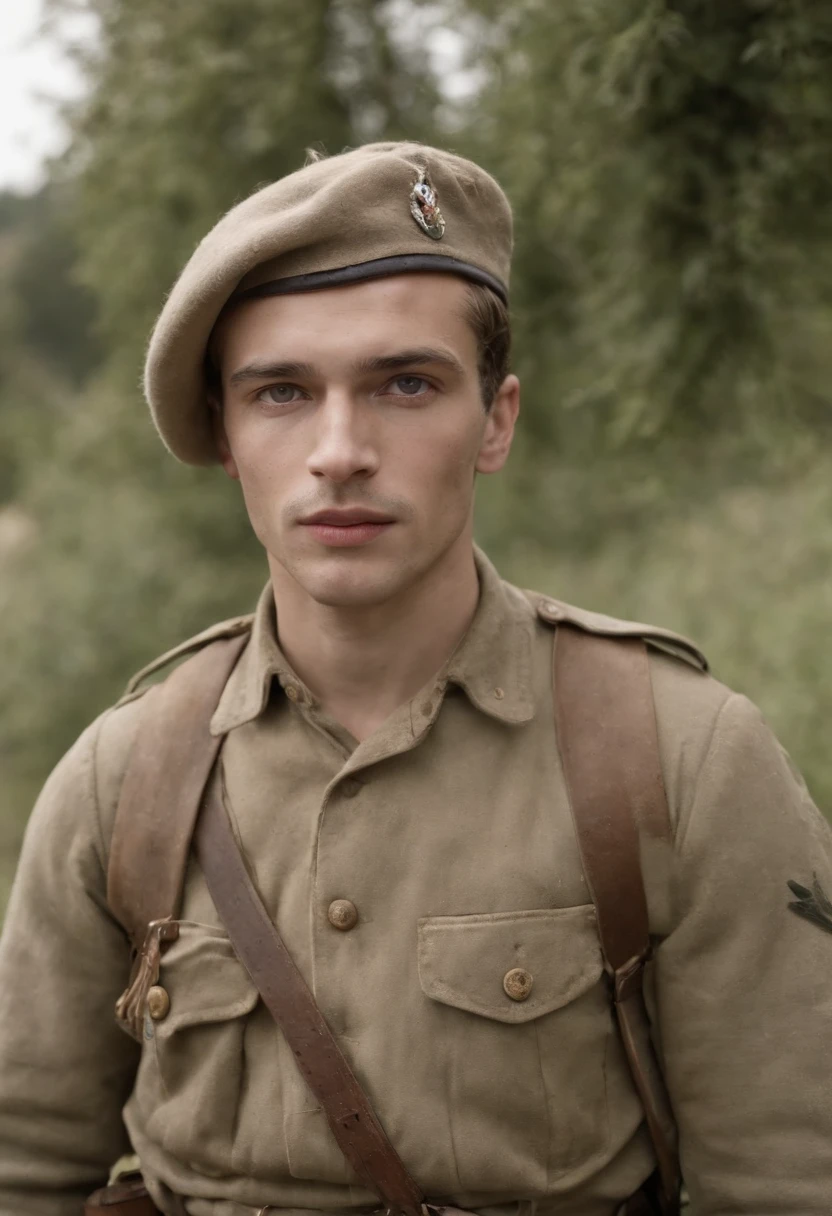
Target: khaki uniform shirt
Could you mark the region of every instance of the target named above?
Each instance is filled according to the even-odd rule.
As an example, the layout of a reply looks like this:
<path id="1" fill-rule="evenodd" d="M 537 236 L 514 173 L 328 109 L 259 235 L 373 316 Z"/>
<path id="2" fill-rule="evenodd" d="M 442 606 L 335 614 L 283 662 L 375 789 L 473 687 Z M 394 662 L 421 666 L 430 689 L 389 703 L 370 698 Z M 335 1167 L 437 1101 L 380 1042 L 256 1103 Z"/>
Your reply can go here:
<path id="1" fill-rule="evenodd" d="M 496 1216 L 609 1216 L 653 1169 L 653 1157 L 613 1020 L 590 897 L 583 877 L 554 735 L 551 678 L 553 631 L 535 612 L 533 598 L 504 583 L 480 554 L 481 599 L 470 631 L 439 676 L 360 745 L 322 712 L 280 653 L 270 593 L 260 600 L 248 646 L 214 713 L 213 730 L 228 733 L 220 767 L 224 798 L 260 892 L 397 1150 L 427 1195 Z M 142 705 L 140 696 L 109 711 L 90 727 L 50 777 L 29 825 L 0 950 L 0 1212 L 70 1216 L 128 1145 L 121 1114 L 158 1203 L 172 1190 L 193 1216 L 252 1216 L 265 1204 L 292 1212 L 368 1210 L 378 1205 L 349 1170 L 289 1050 L 236 958 L 193 860 L 186 875 L 180 937 L 164 954 L 160 982 L 171 998 L 168 1016 L 147 1023 L 141 1046 L 116 1027 L 112 1009 L 129 973 L 127 938 L 105 904 L 107 852 L 119 787 Z M 832 1203 L 832 936 L 789 910 L 788 879 L 832 893 L 832 834 L 755 708 L 681 657 L 650 648 L 660 745 L 676 845 L 655 846 L 644 858 L 652 931 L 659 942 L 651 977 L 651 1005 L 680 1130 L 683 1167 L 697 1216 L 828 1216 Z M 528 1000 L 512 1000 L 502 987 L 505 974 L 519 965 L 534 976 Z M 332 926 L 328 912 L 334 900 L 351 900 L 359 918 L 348 932 Z M 563 614 L 597 631 L 628 632 L 627 625 L 566 608 Z"/>

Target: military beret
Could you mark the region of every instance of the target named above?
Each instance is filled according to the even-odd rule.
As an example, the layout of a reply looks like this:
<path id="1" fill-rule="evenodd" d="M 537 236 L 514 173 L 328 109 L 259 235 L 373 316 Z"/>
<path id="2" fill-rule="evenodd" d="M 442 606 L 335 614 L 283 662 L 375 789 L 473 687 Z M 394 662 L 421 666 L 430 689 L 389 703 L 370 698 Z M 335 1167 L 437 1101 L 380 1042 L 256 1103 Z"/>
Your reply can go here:
<path id="1" fill-rule="evenodd" d="M 471 161 L 419 143 L 390 142 L 372 144 L 316 161 L 258 191 L 229 211 L 198 245 L 168 297 L 151 335 L 145 370 L 145 393 L 156 425 L 168 449 L 184 462 L 203 466 L 218 461 L 207 402 L 206 353 L 212 329 L 225 309 L 245 298 L 312 290 L 407 272 L 430 270 L 458 274 L 507 298 L 512 237 L 511 211 L 504 192 L 491 176 Z"/>

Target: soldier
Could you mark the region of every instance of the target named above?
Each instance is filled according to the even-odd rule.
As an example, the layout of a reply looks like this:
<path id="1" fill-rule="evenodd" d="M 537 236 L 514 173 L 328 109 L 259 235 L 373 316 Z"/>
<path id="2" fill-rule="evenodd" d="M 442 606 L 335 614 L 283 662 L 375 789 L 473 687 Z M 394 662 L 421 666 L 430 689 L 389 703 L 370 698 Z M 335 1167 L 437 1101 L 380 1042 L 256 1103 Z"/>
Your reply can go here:
<path id="1" fill-rule="evenodd" d="M 149 347 L 145 390 L 162 439 L 183 462 L 221 465 L 240 487 L 271 574 L 253 617 L 224 623 L 159 660 L 145 675 L 165 674 L 175 658 L 196 654 L 148 692 L 143 682 L 83 734 L 49 779 L 29 824 L 0 949 L 0 1209 L 11 1216 L 75 1216 L 121 1154 L 135 1149 L 152 1199 L 163 1212 L 207 1216 L 326 1212 L 419 1211 L 420 1197 L 494 1216 L 603 1216 L 675 1206 L 670 1131 L 637 1016 L 646 964 L 646 1005 L 676 1124 L 683 1171 L 698 1216 L 826 1216 L 832 1203 L 832 836 L 805 787 L 752 705 L 707 675 L 700 652 L 676 635 L 583 611 L 506 584 L 471 539 L 475 476 L 503 468 L 518 412 L 519 384 L 508 368 L 509 206 L 497 183 L 475 164 L 423 145 L 385 142 L 312 163 L 237 205 L 200 244 L 165 304 Z M 239 929 L 239 911 L 262 903 L 259 935 Z M 177 825 L 202 805 L 196 852 Z M 273 942 L 275 923 L 306 988 Z M 376 1148 L 355 1148 L 369 1127 Z"/>

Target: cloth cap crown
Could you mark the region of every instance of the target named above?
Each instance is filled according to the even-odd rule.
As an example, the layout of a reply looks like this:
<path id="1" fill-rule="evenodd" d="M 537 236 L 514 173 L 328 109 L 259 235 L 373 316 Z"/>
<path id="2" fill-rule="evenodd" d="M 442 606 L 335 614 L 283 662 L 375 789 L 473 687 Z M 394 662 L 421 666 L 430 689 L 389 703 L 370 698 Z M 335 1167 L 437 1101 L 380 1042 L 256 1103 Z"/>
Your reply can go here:
<path id="1" fill-rule="evenodd" d="M 503 190 L 491 176 L 471 161 L 423 144 L 375 143 L 312 163 L 253 194 L 226 214 L 197 247 L 174 286 L 153 329 L 145 369 L 145 393 L 156 425 L 169 451 L 188 464 L 207 465 L 218 461 L 207 401 L 205 355 L 212 328 L 232 297 L 309 290 L 396 273 L 427 269 L 455 273 L 484 284 L 507 299 L 512 239 L 511 211 Z M 414 214 L 413 190 L 422 181 L 433 191 L 440 216 L 428 209 L 424 221 Z"/>

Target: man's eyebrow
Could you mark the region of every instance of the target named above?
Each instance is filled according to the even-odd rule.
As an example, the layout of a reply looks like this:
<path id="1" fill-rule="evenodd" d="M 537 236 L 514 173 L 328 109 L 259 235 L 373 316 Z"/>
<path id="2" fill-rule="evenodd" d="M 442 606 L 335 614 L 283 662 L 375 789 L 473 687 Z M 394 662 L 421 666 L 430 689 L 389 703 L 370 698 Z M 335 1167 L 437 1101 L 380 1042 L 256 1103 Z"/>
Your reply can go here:
<path id="1" fill-rule="evenodd" d="M 366 357 L 355 364 L 355 370 L 360 373 L 383 371 L 395 371 L 403 368 L 437 364 L 442 365 L 460 374 L 464 374 L 464 367 L 451 351 L 442 348 L 421 347 L 404 350 L 391 355 Z M 251 380 L 285 380 L 297 378 L 313 378 L 317 372 L 313 364 L 292 361 L 280 362 L 265 360 L 255 360 L 237 369 L 229 378 L 229 385 L 235 385 Z"/>
<path id="2" fill-rule="evenodd" d="M 315 369 L 311 364 L 299 362 L 273 362 L 264 360 L 260 361 L 255 360 L 237 369 L 229 378 L 229 384 L 234 385 L 248 380 L 306 378 L 312 377 L 315 373 Z"/>
<path id="3" fill-rule="evenodd" d="M 356 370 L 360 372 L 395 371 L 405 367 L 420 366 L 427 364 L 438 364 L 443 365 L 460 374 L 464 373 L 464 366 L 453 353 L 445 349 L 424 347 L 406 350 L 385 356 L 368 357 L 357 362 Z"/>

